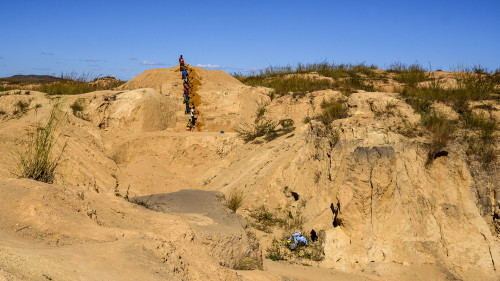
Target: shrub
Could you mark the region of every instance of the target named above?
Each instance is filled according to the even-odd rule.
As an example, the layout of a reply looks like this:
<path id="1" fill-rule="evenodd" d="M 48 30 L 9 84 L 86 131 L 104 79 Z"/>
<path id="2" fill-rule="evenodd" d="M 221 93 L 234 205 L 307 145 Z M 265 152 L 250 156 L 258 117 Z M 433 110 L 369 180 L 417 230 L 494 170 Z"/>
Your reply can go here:
<path id="1" fill-rule="evenodd" d="M 431 134 L 431 142 L 429 146 L 428 158 L 426 164 L 427 165 L 431 164 L 434 159 L 438 153 L 442 151 L 452 137 L 454 129 L 453 123 L 448 120 L 445 116 L 433 112 L 430 114 L 424 115 L 422 119 L 422 123 L 424 127 L 428 129 Z"/>
<path id="2" fill-rule="evenodd" d="M 496 140 L 495 133 L 498 129 L 498 124 L 494 118 L 476 114 L 471 112 L 466 112 L 460 117 L 467 128 L 474 129 L 475 135 L 471 137 L 466 137 L 469 147 L 467 152 L 468 154 L 477 156 L 479 161 L 485 166 L 487 166 L 497 159 L 497 154 L 495 147 Z"/>
<path id="3" fill-rule="evenodd" d="M 241 128 L 237 130 L 238 135 L 243 138 L 244 141 L 247 142 L 251 141 L 259 137 L 260 137 L 273 133 L 277 125 L 278 124 L 274 121 L 266 118 L 261 118 L 255 122 L 251 128 L 249 125 L 244 126 L 247 128 Z"/>
<path id="4" fill-rule="evenodd" d="M 252 224 L 252 226 L 259 230 L 263 231 L 267 233 L 271 233 L 272 229 L 271 228 L 282 221 L 274 216 L 273 214 L 269 212 L 263 207 L 261 209 L 255 212 L 250 214 L 250 218 L 251 217 L 255 219 L 255 223 Z"/>
<path id="5" fill-rule="evenodd" d="M 242 256 L 234 266 L 233 269 L 236 270 L 254 270 L 259 268 L 259 264 L 258 260 L 254 257 L 248 256 Z"/>
<path id="6" fill-rule="evenodd" d="M 406 64 L 398 62 L 400 63 L 394 63 L 389 67 L 389 71 L 396 73 L 394 80 L 399 82 L 404 83 L 410 87 L 415 87 L 421 82 L 425 81 L 428 77 L 424 69 L 421 65 L 417 64 L 413 64 L 408 66 Z"/>
<path id="7" fill-rule="evenodd" d="M 244 198 L 244 194 L 242 190 L 233 190 L 229 195 L 229 197 L 227 201 L 226 206 L 234 212 L 242 205 Z"/>
<path id="8" fill-rule="evenodd" d="M 278 240 L 274 239 L 273 240 L 271 245 L 268 249 L 267 247 L 267 253 L 266 258 L 268 258 L 274 261 L 285 260 L 287 259 L 285 257 L 281 250 L 281 244 Z"/>
<path id="9" fill-rule="evenodd" d="M 60 135 L 56 132 L 61 121 L 59 106 L 61 105 L 58 103 L 53 107 L 48 120 L 44 127 L 40 123 L 36 123 L 33 129 L 29 131 L 27 136 L 28 140 L 24 151 L 19 153 L 19 160 L 17 176 L 23 178 L 29 178 L 48 183 L 52 183 L 55 175 L 55 170 L 58 165 L 66 146 L 65 143 L 58 156 L 53 156 L 53 150 L 57 142 Z"/>
<path id="10" fill-rule="evenodd" d="M 70 107 L 72 110 L 74 115 L 77 116 L 78 113 L 84 110 L 83 100 L 81 99 L 77 99 L 74 103 L 70 105 Z"/>
<path id="11" fill-rule="evenodd" d="M 324 252 L 322 242 L 322 235 L 318 236 L 318 241 L 314 242 L 312 242 L 309 236 L 306 236 L 307 239 L 309 243 L 308 245 L 300 244 L 298 245 L 292 253 L 293 253 L 293 255 L 299 258 L 306 259 L 314 261 L 320 261 L 324 259 Z"/>
<path id="12" fill-rule="evenodd" d="M 282 228 L 285 234 L 285 235 L 296 232 L 297 231 L 302 231 L 303 229 L 303 225 L 304 221 L 302 216 L 300 213 L 296 213 L 294 217 L 291 211 L 289 211 L 287 217 L 280 221 L 281 225 Z"/>
<path id="13" fill-rule="evenodd" d="M 320 121 L 324 123 L 323 124 L 327 125 L 334 121 L 335 120 L 339 119 L 346 118 L 348 110 L 346 104 L 342 101 L 334 99 L 332 99 L 328 101 L 324 100 L 321 104 L 321 107 L 324 111 L 319 115 L 315 117 L 315 119 Z"/>
<path id="14" fill-rule="evenodd" d="M 28 110 L 29 104 L 29 100 L 28 102 L 24 102 L 21 100 L 20 100 L 15 104 L 15 108 L 13 113 L 16 115 L 19 114 L 24 114 Z"/>
<path id="15" fill-rule="evenodd" d="M 72 108 L 73 114 L 73 115 L 84 120 L 89 121 L 88 117 L 84 116 L 83 112 L 84 108 L 85 110 L 84 99 L 76 99 L 74 103 L 70 105 L 71 110 Z"/>
<path id="16" fill-rule="evenodd" d="M 398 128 L 398 133 L 399 133 L 404 136 L 410 138 L 416 137 L 420 132 L 420 124 L 417 123 L 417 124 L 406 122 L 405 122 L 403 126 Z"/>
<path id="17" fill-rule="evenodd" d="M 260 137 L 267 135 L 272 136 L 275 132 L 275 128 L 277 127 L 278 123 L 272 120 L 268 119 L 264 116 L 266 109 L 267 103 L 257 103 L 258 105 L 256 112 L 255 119 L 253 125 L 245 124 L 243 127 L 236 130 L 239 136 L 242 137 L 245 142 L 248 142 Z"/>

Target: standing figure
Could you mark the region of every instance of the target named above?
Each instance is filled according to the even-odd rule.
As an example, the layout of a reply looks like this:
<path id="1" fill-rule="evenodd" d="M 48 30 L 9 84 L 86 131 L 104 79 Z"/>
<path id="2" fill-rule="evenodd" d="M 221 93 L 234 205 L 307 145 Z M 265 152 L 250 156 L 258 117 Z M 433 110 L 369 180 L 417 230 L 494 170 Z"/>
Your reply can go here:
<path id="1" fill-rule="evenodd" d="M 184 60 L 182 56 L 183 55 L 180 55 L 179 62 L 180 66 L 180 70 L 181 72 L 183 71 L 185 67 L 184 64 Z"/>
<path id="2" fill-rule="evenodd" d="M 195 116 L 195 108 L 194 103 L 191 108 L 190 113 L 191 118 L 190 118 L 193 129 L 195 126 L 196 119 Z"/>
<path id="3" fill-rule="evenodd" d="M 185 114 L 189 114 L 190 112 L 190 100 L 189 95 L 185 95 L 184 98 L 184 103 L 186 104 L 185 113 Z"/>

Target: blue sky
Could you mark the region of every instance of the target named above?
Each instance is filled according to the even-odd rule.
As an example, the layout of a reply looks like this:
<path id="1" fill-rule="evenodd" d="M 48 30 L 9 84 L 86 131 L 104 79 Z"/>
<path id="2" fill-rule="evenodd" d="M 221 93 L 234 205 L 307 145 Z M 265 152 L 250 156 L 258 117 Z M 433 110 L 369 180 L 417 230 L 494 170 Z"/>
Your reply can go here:
<path id="1" fill-rule="evenodd" d="M 55 1 L 19 1 L 2 1 L 0 60 L 0 77 L 18 74 L 57 74 L 70 72 L 112 75 L 128 81 L 148 68 L 176 66 L 179 54 L 183 54 L 187 63 L 230 72 L 243 72 L 270 66 L 314 62 L 326 60 L 338 63 L 359 63 L 376 64 L 382 69 L 394 62 L 417 63 L 435 69 L 452 70 L 464 66 L 483 65 L 492 70 L 500 68 L 500 0 L 471 0 L 395 1 L 390 0 L 352 1 L 259 1 Z"/>

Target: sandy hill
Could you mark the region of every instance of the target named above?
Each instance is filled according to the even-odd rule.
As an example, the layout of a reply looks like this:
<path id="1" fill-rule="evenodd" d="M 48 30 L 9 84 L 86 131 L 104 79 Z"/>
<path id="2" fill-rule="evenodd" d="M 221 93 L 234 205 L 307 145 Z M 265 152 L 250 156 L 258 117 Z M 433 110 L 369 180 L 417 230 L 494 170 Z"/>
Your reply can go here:
<path id="1" fill-rule="evenodd" d="M 193 68 L 192 75 L 196 81 L 200 126 L 195 132 L 186 132 L 180 73 L 176 67 L 169 69 L 153 69 L 146 71 L 114 91 L 102 91 L 63 97 L 59 140 L 55 148 L 58 153 L 66 143 L 54 184 L 15 178 L 18 153 L 26 143 L 26 132 L 36 121 L 45 122 L 58 99 L 35 91 L 25 94 L 12 91 L 0 97 L 0 280 L 389 280 L 499 280 L 500 247 L 493 214 L 500 204 L 500 176 L 496 170 L 488 171 L 467 160 L 466 147 L 459 141 L 452 143 L 430 165 L 426 165 L 429 137 L 424 134 L 404 135 L 401 130 L 420 121 L 420 116 L 395 93 L 361 91 L 348 96 L 332 90 L 314 91 L 299 99 L 289 94 L 270 101 L 267 88 L 246 86 L 224 72 Z M 271 120 L 293 119 L 295 130 L 283 130 L 272 139 L 260 138 L 247 144 L 234 132 L 235 128 L 253 124 L 258 102 L 267 102 L 265 117 Z M 287 261 L 274 261 L 266 257 L 273 251 L 273 240 L 281 241 L 297 229 L 307 235 L 313 228 L 321 238 L 295 256 L 284 246 L 278 245 Z M 348 107 L 347 118 L 335 120 L 329 127 L 315 120 L 304 124 L 303 119 L 320 114 L 322 101 L 342 98 Z M 234 192 L 243 194 L 243 205 L 234 213 L 224 206 Z M 123 199 L 127 195 L 144 203 L 148 208 Z M 373 110 L 386 108 L 390 104 L 393 111 L 384 113 Z M 81 110 L 73 112 L 72 105 L 81 104 Z M 29 106 L 20 112 L 19 101 Z"/>

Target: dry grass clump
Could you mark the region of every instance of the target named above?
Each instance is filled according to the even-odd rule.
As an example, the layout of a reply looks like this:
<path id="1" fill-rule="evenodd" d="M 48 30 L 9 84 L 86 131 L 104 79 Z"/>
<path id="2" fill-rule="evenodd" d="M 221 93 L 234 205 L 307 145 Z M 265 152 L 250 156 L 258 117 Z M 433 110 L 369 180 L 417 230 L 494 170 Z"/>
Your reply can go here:
<path id="1" fill-rule="evenodd" d="M 252 270 L 259 269 L 260 265 L 259 266 L 259 262 L 255 257 L 247 256 L 242 256 L 233 267 L 234 270 Z"/>
<path id="2" fill-rule="evenodd" d="M 41 123 L 36 123 L 33 129 L 29 130 L 27 135 L 28 139 L 24 150 L 19 153 L 19 158 L 18 171 L 14 173 L 19 177 L 24 178 L 28 178 L 47 183 L 52 183 L 55 175 L 55 170 L 59 163 L 62 155 L 66 146 L 66 143 L 63 147 L 58 156 L 54 156 L 53 151 L 60 135 L 56 132 L 62 120 L 61 114 L 59 109 L 60 105 L 58 102 L 53 108 L 47 122 L 44 127 Z"/>
<path id="3" fill-rule="evenodd" d="M 427 80 L 428 76 L 425 70 L 421 65 L 417 64 L 407 65 L 401 62 L 397 62 L 390 65 L 388 71 L 396 74 L 394 78 L 397 82 L 404 83 L 410 87 L 416 87 L 419 83 Z"/>
<path id="4" fill-rule="evenodd" d="M 348 110 L 347 105 L 343 101 L 336 99 L 330 99 L 329 101 L 323 100 L 321 104 L 321 108 L 323 109 L 322 113 L 314 118 L 315 119 L 320 121 L 324 124 L 327 125 L 334 121 L 335 120 L 345 118 L 347 117 Z"/>
<path id="5" fill-rule="evenodd" d="M 254 122 L 252 125 L 244 124 L 243 127 L 237 130 L 239 136 L 246 142 L 252 141 L 259 137 L 265 137 L 265 140 L 269 142 L 281 136 L 291 132 L 295 129 L 294 125 L 294 121 L 291 119 L 283 119 L 278 122 L 272 120 L 265 117 L 267 103 L 261 102 L 258 105 L 256 112 Z M 281 128 L 277 129 L 278 125 Z"/>
<path id="6" fill-rule="evenodd" d="M 79 118 L 84 120 L 89 121 L 89 118 L 83 114 L 83 110 L 85 109 L 85 100 L 80 98 L 80 99 L 75 100 L 74 103 L 71 104 L 70 107 L 72 109 L 73 115 Z"/>
<path id="7" fill-rule="evenodd" d="M 268 249 L 267 247 L 267 251 L 266 258 L 273 260 L 273 261 L 286 260 L 286 257 L 282 248 L 283 248 L 282 245 L 284 243 L 280 243 L 277 239 L 273 239 L 271 246 Z"/>
<path id="8" fill-rule="evenodd" d="M 426 164 L 427 165 L 431 164 L 436 157 L 436 155 L 442 151 L 446 147 L 448 143 L 452 138 L 454 129 L 454 124 L 445 116 L 437 113 L 433 111 L 432 113 L 423 116 L 422 121 L 423 126 L 431 133 L 431 142 L 429 146 L 428 158 Z"/>
<path id="9" fill-rule="evenodd" d="M 252 141 L 259 137 L 265 136 L 274 133 L 275 129 L 278 124 L 274 121 L 263 117 L 264 118 L 259 118 L 255 120 L 254 124 L 252 125 L 245 124 L 244 127 L 237 130 L 238 135 L 246 142 Z"/>
<path id="10" fill-rule="evenodd" d="M 24 114 L 28 111 L 29 107 L 30 101 L 25 102 L 21 100 L 20 100 L 15 104 L 13 114 L 16 115 L 20 115 Z"/>
<path id="11" fill-rule="evenodd" d="M 497 159 L 497 152 L 495 149 L 496 138 L 495 133 L 498 129 L 498 125 L 496 121 L 492 116 L 488 117 L 483 114 L 478 114 L 468 111 L 462 115 L 461 118 L 466 127 L 474 132 L 470 135 L 466 135 L 465 139 L 468 143 L 468 148 L 467 153 L 470 155 L 476 156 L 481 163 L 486 167 Z"/>
<path id="12" fill-rule="evenodd" d="M 229 197 L 226 203 L 226 206 L 234 212 L 236 212 L 242 204 L 244 199 L 244 192 L 241 190 L 233 190 L 229 195 Z"/>
<path id="13" fill-rule="evenodd" d="M 303 231 L 304 218 L 303 217 L 299 212 L 295 213 L 295 215 L 290 211 L 288 211 L 288 216 L 285 216 L 280 222 L 282 228 L 284 232 L 287 239 L 288 237 L 287 235 L 289 235 L 297 231 Z"/>
<path id="14" fill-rule="evenodd" d="M 299 244 L 296 249 L 292 252 L 295 257 L 315 261 L 320 261 L 324 259 L 323 239 L 322 236 L 324 235 L 319 235 L 318 240 L 319 241 L 312 242 L 309 236 L 310 235 L 304 235 L 308 241 L 308 245 Z"/>
<path id="15" fill-rule="evenodd" d="M 251 217 L 256 221 L 251 225 L 255 228 L 261 231 L 268 233 L 272 233 L 272 227 L 276 226 L 278 224 L 282 223 L 282 220 L 276 217 L 273 213 L 269 212 L 264 208 L 266 207 L 263 207 L 258 210 L 257 211 L 250 214 L 250 218 Z"/>

